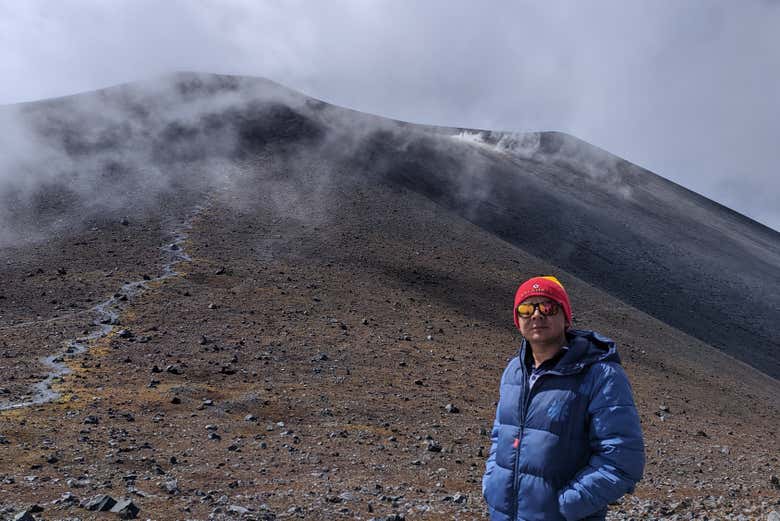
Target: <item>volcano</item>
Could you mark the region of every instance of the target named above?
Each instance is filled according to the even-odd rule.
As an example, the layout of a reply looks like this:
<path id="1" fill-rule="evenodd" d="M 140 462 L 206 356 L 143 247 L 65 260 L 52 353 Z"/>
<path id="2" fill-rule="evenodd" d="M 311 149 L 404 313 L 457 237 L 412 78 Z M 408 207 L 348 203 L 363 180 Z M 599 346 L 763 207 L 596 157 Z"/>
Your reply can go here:
<path id="1" fill-rule="evenodd" d="M 477 519 L 485 513 L 479 490 L 501 371 L 520 343 L 510 317 L 514 289 L 530 275 L 555 274 L 572 297 L 575 328 L 594 329 L 615 340 L 634 389 L 647 443 L 648 469 L 636 492 L 612 507 L 611 520 L 694 514 L 760 520 L 778 507 L 779 343 L 773 332 L 780 307 L 780 237 L 777 232 L 604 150 L 561 132 L 516 133 L 410 124 L 337 107 L 263 79 L 188 73 L 71 96 L 0 108 L 0 371 L 0 515 L 11 516 L 36 504 L 46 516 L 85 517 L 87 500 L 104 495 L 131 500 L 144 516 L 162 519 L 335 519 Z"/>

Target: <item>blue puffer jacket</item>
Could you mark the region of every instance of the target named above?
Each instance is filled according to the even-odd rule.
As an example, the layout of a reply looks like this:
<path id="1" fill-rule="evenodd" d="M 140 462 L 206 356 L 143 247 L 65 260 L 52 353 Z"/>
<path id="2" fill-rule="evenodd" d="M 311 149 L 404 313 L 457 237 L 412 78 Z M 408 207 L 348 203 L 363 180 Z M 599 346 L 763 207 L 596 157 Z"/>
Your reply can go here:
<path id="1" fill-rule="evenodd" d="M 519 355 L 511 360 L 501 378 L 500 397 L 492 433 L 492 443 L 482 484 L 492 521 L 547 521 L 604 520 L 607 505 L 633 489 L 642 476 L 644 468 L 644 446 L 639 419 L 628 380 L 620 362 L 614 342 L 594 332 L 570 329 L 566 332 L 568 350 L 552 369 L 544 371 L 529 391 L 525 358 L 528 344 L 523 340 Z"/>

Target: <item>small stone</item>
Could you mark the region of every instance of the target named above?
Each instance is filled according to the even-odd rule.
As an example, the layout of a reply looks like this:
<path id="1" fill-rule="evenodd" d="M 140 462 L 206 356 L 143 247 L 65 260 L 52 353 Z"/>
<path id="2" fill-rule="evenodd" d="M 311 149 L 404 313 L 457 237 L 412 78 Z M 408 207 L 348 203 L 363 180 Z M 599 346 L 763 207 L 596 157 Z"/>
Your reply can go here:
<path id="1" fill-rule="evenodd" d="M 771 512 L 770 512 L 767 518 L 767 521 L 780 521 L 780 515 L 777 511 L 773 511 Z"/>
<path id="2" fill-rule="evenodd" d="M 120 224 L 124 226 L 128 226 L 129 224 L 129 220 L 125 217 L 120 220 Z"/>
<path id="3" fill-rule="evenodd" d="M 181 374 L 181 369 L 176 365 L 167 365 L 165 371 L 168 373 L 177 375 Z"/>
<path id="4" fill-rule="evenodd" d="M 436 442 L 430 439 L 427 443 L 427 450 L 431 452 L 435 452 L 437 453 L 442 451 L 442 447 Z"/>
<path id="5" fill-rule="evenodd" d="M 97 416 L 93 415 L 89 415 L 84 419 L 83 424 L 91 425 L 95 425 L 99 423 L 99 419 Z"/>
<path id="6" fill-rule="evenodd" d="M 465 503 L 468 501 L 468 496 L 464 494 L 458 493 L 456 493 L 452 498 L 452 500 L 456 503 L 460 504 Z"/>
<path id="7" fill-rule="evenodd" d="M 134 519 L 139 512 L 139 508 L 129 499 L 124 499 L 117 502 L 109 511 L 120 515 L 118 516 L 123 519 Z"/>
<path id="8" fill-rule="evenodd" d="M 771 475 L 770 478 L 770 483 L 777 488 L 780 488 L 780 477 L 779 477 L 776 475 Z"/>
<path id="9" fill-rule="evenodd" d="M 249 414 L 245 416 L 244 420 L 248 422 L 255 422 L 257 421 L 257 417 L 251 414 Z"/>
<path id="10" fill-rule="evenodd" d="M 111 497 L 107 495 L 99 495 L 83 502 L 81 506 L 86 509 L 90 511 L 109 511 L 117 502 Z"/>
<path id="11" fill-rule="evenodd" d="M 58 499 L 53 501 L 53 504 L 64 505 L 71 505 L 78 504 L 78 498 L 70 492 L 66 492 Z"/>
<path id="12" fill-rule="evenodd" d="M 251 511 L 249 509 L 238 505 L 231 505 L 227 508 L 227 512 L 242 515 L 247 514 Z"/>
<path id="13" fill-rule="evenodd" d="M 445 409 L 448 413 L 455 414 L 460 412 L 459 408 L 456 406 L 452 404 L 446 404 Z"/>
<path id="14" fill-rule="evenodd" d="M 210 432 L 208 436 L 208 439 L 215 441 L 217 441 L 221 440 L 221 436 L 215 432 Z"/>
<path id="15" fill-rule="evenodd" d="M 126 329 L 121 329 L 117 334 L 117 336 L 124 339 L 128 339 L 133 337 L 134 335 L 131 331 Z"/>
<path id="16" fill-rule="evenodd" d="M 179 493 L 178 481 L 175 479 L 171 479 L 166 481 L 163 485 L 164 490 L 169 494 L 175 495 Z"/>
<path id="17" fill-rule="evenodd" d="M 670 408 L 667 405 L 663 404 L 659 406 L 659 410 L 662 412 L 670 412 Z"/>
<path id="18" fill-rule="evenodd" d="M 171 400 L 170 403 L 175 404 L 181 404 L 181 400 L 178 396 L 174 396 Z"/>
<path id="19" fill-rule="evenodd" d="M 35 521 L 35 517 L 31 514 L 29 510 L 25 510 L 16 514 L 12 519 L 14 521 Z"/>

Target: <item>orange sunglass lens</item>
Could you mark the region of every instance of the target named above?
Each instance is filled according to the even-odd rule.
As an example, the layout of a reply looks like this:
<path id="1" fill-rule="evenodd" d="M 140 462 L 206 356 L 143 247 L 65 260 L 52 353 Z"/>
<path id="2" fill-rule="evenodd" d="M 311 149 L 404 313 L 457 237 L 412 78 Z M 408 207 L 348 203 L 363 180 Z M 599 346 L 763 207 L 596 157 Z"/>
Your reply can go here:
<path id="1" fill-rule="evenodd" d="M 549 316 L 557 314 L 560 305 L 553 301 L 534 303 L 522 303 L 518 305 L 517 312 L 519 316 L 526 318 L 532 316 L 537 307 L 542 315 Z"/>

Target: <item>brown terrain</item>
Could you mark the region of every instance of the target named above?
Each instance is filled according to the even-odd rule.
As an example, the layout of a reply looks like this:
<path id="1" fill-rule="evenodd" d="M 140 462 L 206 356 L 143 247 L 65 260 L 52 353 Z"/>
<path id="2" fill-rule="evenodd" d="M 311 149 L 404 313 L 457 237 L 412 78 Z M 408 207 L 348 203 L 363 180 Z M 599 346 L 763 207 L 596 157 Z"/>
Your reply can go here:
<path id="1" fill-rule="evenodd" d="M 323 155 L 317 147 L 294 148 L 280 139 L 231 159 L 229 169 L 200 158 L 185 158 L 187 167 L 164 191 L 138 195 L 91 213 L 57 205 L 51 192 L 39 201 L 41 207 L 13 220 L 16 229 L 42 231 L 4 246 L 0 255 L 0 474 L 0 520 L 27 512 L 27 519 L 118 519 L 119 513 L 87 511 L 86 503 L 100 494 L 133 501 L 140 519 L 485 519 L 481 483 L 501 372 L 520 344 L 510 314 L 516 284 L 535 274 L 556 274 L 571 294 L 576 327 L 597 330 L 614 339 L 632 384 L 646 440 L 647 469 L 634 494 L 612 506 L 608 519 L 767 519 L 780 509 L 779 381 L 515 245 L 408 187 L 371 176 L 367 169 L 348 168 L 342 156 Z M 33 388 L 53 371 L 40 359 L 60 354 L 67 371 L 51 380 L 52 395 Z M 98 304 L 108 301 L 117 318 L 100 333 Z M 97 331 L 83 352 L 66 353 L 71 342 Z M 68 223 L 56 227 L 41 216 L 68 214 Z M 720 327 L 732 327 L 726 315 Z"/>

